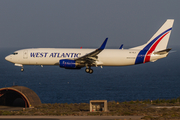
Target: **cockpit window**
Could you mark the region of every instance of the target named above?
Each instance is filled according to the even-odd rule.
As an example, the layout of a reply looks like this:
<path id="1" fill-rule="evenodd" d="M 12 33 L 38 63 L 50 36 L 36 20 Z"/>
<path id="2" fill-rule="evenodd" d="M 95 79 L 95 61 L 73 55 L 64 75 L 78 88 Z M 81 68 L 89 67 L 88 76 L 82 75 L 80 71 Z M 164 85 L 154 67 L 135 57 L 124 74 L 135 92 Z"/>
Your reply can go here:
<path id="1" fill-rule="evenodd" d="M 19 53 L 15 52 L 17 53 L 12 53 L 13 55 L 17 55 Z"/>

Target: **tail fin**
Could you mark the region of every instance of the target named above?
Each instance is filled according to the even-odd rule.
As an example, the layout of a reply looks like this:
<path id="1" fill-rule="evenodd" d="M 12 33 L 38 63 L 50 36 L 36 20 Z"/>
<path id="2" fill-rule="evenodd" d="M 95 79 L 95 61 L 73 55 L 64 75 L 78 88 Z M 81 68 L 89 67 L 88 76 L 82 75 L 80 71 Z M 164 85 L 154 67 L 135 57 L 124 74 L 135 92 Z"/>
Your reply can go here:
<path id="1" fill-rule="evenodd" d="M 132 48 L 131 49 L 147 50 L 156 51 L 158 51 L 166 49 L 168 43 L 172 28 L 174 21 L 174 19 L 167 19 L 167 20 L 161 27 L 153 36 L 146 44 Z"/>

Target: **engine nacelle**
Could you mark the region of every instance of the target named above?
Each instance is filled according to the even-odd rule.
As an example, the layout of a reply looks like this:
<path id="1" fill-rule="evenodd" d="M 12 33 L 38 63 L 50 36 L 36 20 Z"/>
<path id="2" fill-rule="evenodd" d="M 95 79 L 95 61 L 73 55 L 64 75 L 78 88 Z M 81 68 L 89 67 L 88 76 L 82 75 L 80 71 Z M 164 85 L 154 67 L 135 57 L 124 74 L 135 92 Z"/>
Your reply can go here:
<path id="1" fill-rule="evenodd" d="M 75 60 L 63 59 L 59 61 L 59 66 L 63 68 L 70 69 L 79 69 L 81 68 L 76 66 L 76 61 Z"/>

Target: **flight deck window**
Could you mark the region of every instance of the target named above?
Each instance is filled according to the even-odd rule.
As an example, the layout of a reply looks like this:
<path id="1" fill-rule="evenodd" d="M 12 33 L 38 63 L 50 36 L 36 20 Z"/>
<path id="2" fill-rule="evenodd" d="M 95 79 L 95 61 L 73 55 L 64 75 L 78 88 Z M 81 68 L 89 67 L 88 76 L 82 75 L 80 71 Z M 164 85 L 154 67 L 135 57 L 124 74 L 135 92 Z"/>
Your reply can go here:
<path id="1" fill-rule="evenodd" d="M 17 55 L 19 53 L 13 53 L 13 55 Z"/>

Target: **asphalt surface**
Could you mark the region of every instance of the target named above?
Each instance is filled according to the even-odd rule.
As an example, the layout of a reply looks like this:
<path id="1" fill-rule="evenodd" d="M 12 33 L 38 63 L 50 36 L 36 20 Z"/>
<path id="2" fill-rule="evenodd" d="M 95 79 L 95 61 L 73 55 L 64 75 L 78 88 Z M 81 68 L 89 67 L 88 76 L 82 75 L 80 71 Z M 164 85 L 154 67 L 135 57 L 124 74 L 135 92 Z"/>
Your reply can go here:
<path id="1" fill-rule="evenodd" d="M 0 120 L 142 120 L 141 118 L 144 116 L 0 116 Z"/>

